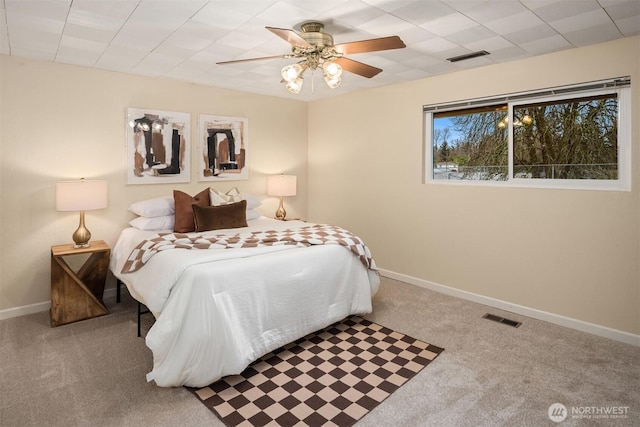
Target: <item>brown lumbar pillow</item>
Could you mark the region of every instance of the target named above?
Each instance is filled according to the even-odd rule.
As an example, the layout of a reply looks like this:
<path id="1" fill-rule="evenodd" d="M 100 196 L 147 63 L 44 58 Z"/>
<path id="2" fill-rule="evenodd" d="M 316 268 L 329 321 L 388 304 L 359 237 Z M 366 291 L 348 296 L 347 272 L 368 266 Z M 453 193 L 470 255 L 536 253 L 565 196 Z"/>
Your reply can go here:
<path id="1" fill-rule="evenodd" d="M 234 203 L 216 206 L 212 206 L 204 207 L 200 205 L 193 205 L 193 209 L 195 224 L 195 231 L 199 232 L 211 230 L 245 227 L 248 226 L 246 218 L 246 200 Z"/>
<path id="2" fill-rule="evenodd" d="M 181 191 L 174 190 L 175 214 L 174 232 L 179 232 L 183 233 L 195 231 L 195 225 L 192 205 L 203 206 L 209 206 L 210 202 L 209 193 L 209 187 L 194 196 L 190 196 L 190 195 Z"/>

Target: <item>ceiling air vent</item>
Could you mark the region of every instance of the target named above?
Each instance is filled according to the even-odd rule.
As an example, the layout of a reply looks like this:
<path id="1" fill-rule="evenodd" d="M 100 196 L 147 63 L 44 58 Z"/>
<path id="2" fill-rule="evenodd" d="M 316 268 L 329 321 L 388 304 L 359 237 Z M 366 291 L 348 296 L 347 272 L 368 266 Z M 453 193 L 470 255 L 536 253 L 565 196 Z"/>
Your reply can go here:
<path id="1" fill-rule="evenodd" d="M 483 49 L 482 51 L 478 51 L 454 57 L 448 58 L 447 61 L 452 62 L 452 63 L 470 59 L 487 55 L 491 54 Z"/>

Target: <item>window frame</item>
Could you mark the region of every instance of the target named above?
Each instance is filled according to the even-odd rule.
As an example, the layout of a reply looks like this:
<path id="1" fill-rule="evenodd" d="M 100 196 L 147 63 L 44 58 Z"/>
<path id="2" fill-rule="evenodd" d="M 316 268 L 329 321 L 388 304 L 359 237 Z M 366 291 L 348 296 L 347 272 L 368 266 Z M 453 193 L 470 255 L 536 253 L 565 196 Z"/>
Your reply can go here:
<path id="1" fill-rule="evenodd" d="M 550 89 L 543 91 L 508 95 L 492 98 L 477 99 L 447 104 L 427 105 L 423 106 L 423 135 L 424 139 L 423 184 L 497 186 L 554 189 L 589 190 L 631 191 L 631 99 L 630 78 L 621 78 L 600 82 Z M 614 180 L 584 179 L 543 179 L 517 178 L 513 176 L 514 166 L 513 113 L 514 107 L 535 102 L 570 101 L 574 98 L 616 94 L 618 101 L 618 137 L 617 144 L 618 178 Z M 434 179 L 433 148 L 434 113 L 462 110 L 476 107 L 505 105 L 506 103 L 509 120 L 508 125 L 508 176 L 506 180 L 499 181 L 489 180 L 450 180 Z"/>

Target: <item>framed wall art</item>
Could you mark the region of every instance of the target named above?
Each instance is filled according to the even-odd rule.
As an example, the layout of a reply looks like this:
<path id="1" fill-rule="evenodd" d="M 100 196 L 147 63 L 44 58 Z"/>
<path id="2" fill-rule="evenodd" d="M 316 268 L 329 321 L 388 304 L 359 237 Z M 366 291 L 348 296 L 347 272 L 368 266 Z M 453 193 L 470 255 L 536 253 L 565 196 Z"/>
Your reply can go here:
<path id="1" fill-rule="evenodd" d="M 127 108 L 127 168 L 128 184 L 183 183 L 190 182 L 190 113 L 134 108 Z"/>
<path id="2" fill-rule="evenodd" d="M 249 170 L 247 161 L 248 147 L 248 119 L 244 118 L 200 114 L 199 119 L 199 125 L 200 131 L 198 149 L 198 181 L 221 181 L 244 180 L 249 179 Z"/>

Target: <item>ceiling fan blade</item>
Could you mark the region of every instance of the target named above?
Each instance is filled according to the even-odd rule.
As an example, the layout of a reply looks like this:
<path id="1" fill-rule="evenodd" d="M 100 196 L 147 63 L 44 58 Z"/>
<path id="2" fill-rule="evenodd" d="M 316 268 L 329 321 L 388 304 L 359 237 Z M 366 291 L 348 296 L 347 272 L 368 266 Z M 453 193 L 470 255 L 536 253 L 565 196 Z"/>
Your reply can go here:
<path id="1" fill-rule="evenodd" d="M 242 59 L 226 61 L 218 62 L 215 64 L 222 65 L 236 63 L 248 62 L 251 61 L 267 60 L 276 59 L 287 59 L 292 58 L 295 56 L 290 54 L 285 54 L 283 55 L 271 56 L 265 57 L 261 57 Z"/>
<path id="2" fill-rule="evenodd" d="M 345 57 L 341 57 L 334 60 L 334 62 L 341 66 L 343 70 L 368 78 L 372 78 L 373 77 L 382 71 L 382 69 L 353 60 Z"/>
<path id="3" fill-rule="evenodd" d="M 406 47 L 403 41 L 397 36 L 386 37 L 338 44 L 337 43 L 334 47 L 336 51 L 345 55 L 377 51 L 396 49 Z"/>
<path id="4" fill-rule="evenodd" d="M 286 41 L 293 46 L 308 47 L 312 47 L 310 44 L 294 31 L 289 29 L 284 29 L 266 26 L 265 28 Z"/>

